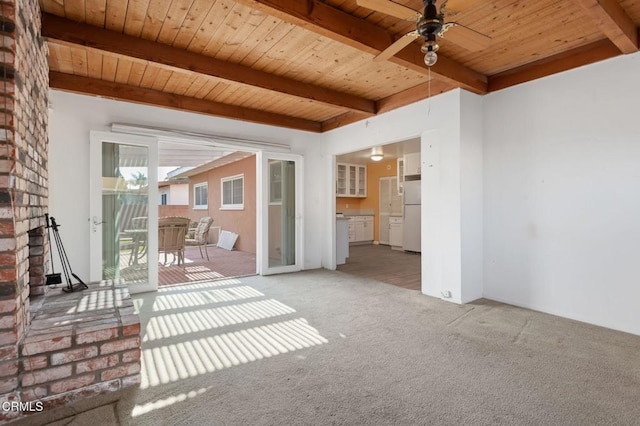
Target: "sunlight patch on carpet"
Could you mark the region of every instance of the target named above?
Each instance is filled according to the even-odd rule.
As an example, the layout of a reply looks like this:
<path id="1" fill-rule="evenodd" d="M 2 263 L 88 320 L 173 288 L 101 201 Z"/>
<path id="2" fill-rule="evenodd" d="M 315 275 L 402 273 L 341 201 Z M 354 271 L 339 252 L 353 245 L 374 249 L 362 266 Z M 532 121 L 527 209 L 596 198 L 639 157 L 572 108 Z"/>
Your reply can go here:
<path id="1" fill-rule="evenodd" d="M 165 315 L 157 315 L 151 318 L 147 324 L 143 342 L 151 341 L 214 329 L 231 325 L 245 323 L 295 313 L 295 310 L 273 299 L 236 304 L 213 308 L 193 310 Z"/>
<path id="2" fill-rule="evenodd" d="M 329 341 L 321 336 L 317 330 L 309 325 L 305 318 L 291 320 L 255 327 L 147 349 L 142 350 L 142 366 L 141 389 L 157 386 L 186 379 L 282 354 L 327 343 Z"/>
<path id="3" fill-rule="evenodd" d="M 135 406 L 132 412 L 132 417 L 134 417 L 142 415 L 157 409 L 163 408 L 186 400 L 197 396 L 202 394 L 211 388 L 211 386 L 208 387 L 172 396 L 152 402 L 150 402 Z"/>
<path id="4" fill-rule="evenodd" d="M 230 302 L 246 299 L 260 297 L 265 295 L 249 286 L 237 286 L 232 288 L 203 290 L 196 292 L 181 293 L 177 291 L 173 294 L 162 294 L 158 296 L 154 302 L 153 311 L 155 312 L 174 309 L 189 308 L 215 303 Z"/>

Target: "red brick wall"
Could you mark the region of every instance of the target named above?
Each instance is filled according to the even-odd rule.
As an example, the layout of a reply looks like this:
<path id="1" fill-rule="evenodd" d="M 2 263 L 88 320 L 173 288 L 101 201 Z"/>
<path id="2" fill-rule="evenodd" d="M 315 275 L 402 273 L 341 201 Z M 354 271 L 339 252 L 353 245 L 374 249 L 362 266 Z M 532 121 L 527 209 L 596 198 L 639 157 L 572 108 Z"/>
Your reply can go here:
<path id="1" fill-rule="evenodd" d="M 43 226 L 48 197 L 47 151 L 48 99 L 48 80 L 47 47 L 40 34 L 41 21 L 38 0 L 7 0 L 0 2 L 0 93 L 0 399 L 10 398 L 17 385 L 17 374 L 18 368 L 16 344 L 20 341 L 29 322 L 29 246 L 29 230 Z"/>

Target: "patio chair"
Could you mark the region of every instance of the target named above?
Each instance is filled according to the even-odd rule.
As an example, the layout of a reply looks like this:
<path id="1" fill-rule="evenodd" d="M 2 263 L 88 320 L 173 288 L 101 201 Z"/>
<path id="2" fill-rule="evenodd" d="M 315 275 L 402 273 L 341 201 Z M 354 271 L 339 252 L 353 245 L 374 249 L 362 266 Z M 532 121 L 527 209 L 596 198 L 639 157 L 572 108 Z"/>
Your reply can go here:
<path id="1" fill-rule="evenodd" d="M 164 253 L 164 264 L 166 265 L 168 252 L 174 256 L 173 264 L 176 260 L 179 267 L 184 261 L 185 237 L 189 228 L 190 219 L 183 217 L 163 217 L 158 219 L 158 249 L 159 253 Z"/>
<path id="2" fill-rule="evenodd" d="M 185 239 L 185 244 L 188 246 L 198 246 L 202 258 L 204 258 L 202 247 L 204 246 L 207 259 L 209 262 L 209 258 L 207 248 L 207 242 L 209 231 L 213 222 L 213 218 L 206 216 L 208 217 L 203 217 L 199 220 L 198 225 L 194 233 L 193 238 L 189 238 Z"/>
<path id="3" fill-rule="evenodd" d="M 131 226 L 120 233 L 120 251 L 130 250 L 130 253 L 128 263 L 129 266 L 138 264 L 139 260 L 143 259 L 147 251 L 147 217 L 135 217 L 130 220 Z"/>

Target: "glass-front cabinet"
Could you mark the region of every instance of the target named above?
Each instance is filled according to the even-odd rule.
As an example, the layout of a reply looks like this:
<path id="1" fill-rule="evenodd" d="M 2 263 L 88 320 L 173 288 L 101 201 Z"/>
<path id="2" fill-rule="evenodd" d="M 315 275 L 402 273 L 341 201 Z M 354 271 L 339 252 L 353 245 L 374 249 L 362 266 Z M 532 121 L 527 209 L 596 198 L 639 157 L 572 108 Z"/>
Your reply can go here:
<path id="1" fill-rule="evenodd" d="M 347 192 L 347 164 L 337 164 L 336 190 L 336 195 L 342 195 L 346 196 Z"/>
<path id="2" fill-rule="evenodd" d="M 336 196 L 341 197 L 361 197 L 363 198 L 367 196 L 367 189 L 366 185 L 367 179 L 367 165 L 362 165 L 338 163 L 336 170 Z"/>

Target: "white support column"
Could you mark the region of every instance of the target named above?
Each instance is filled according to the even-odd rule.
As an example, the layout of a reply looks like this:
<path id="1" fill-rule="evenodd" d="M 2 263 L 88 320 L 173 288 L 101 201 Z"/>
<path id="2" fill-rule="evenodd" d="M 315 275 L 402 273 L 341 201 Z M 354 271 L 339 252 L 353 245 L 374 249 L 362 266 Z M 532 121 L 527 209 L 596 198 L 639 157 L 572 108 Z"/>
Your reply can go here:
<path id="1" fill-rule="evenodd" d="M 422 188 L 422 293 L 457 303 L 465 303 L 482 297 L 483 288 L 482 249 L 482 101 L 480 97 L 460 90 L 460 102 L 457 114 L 437 129 L 424 132 L 421 138 Z"/>

